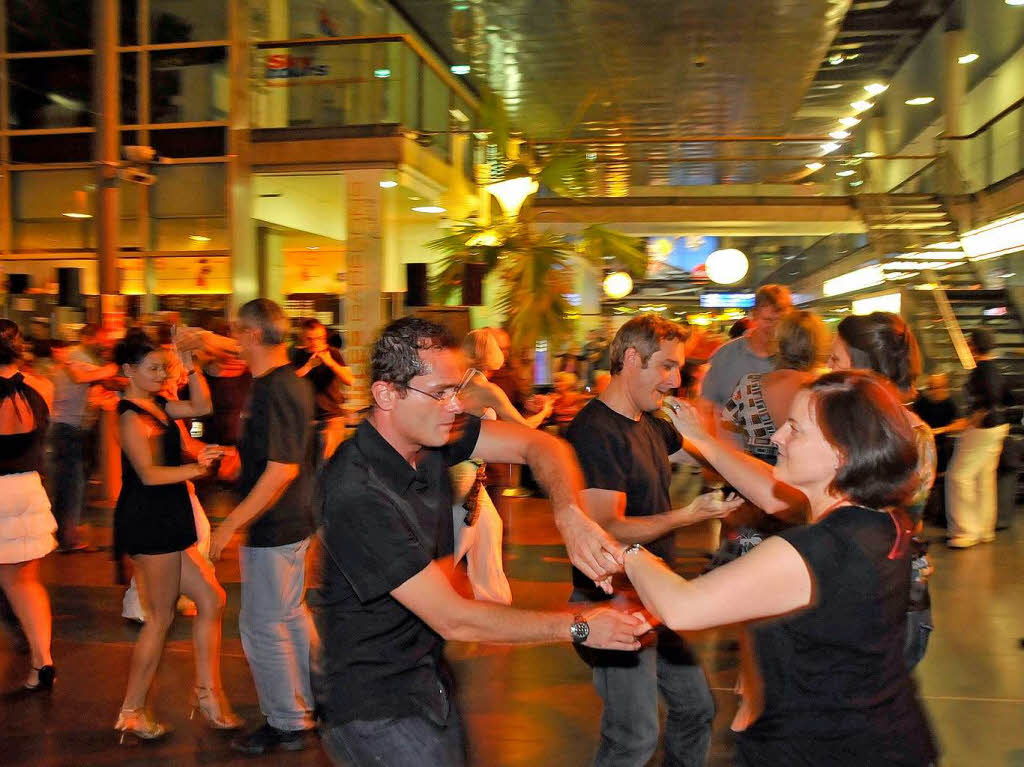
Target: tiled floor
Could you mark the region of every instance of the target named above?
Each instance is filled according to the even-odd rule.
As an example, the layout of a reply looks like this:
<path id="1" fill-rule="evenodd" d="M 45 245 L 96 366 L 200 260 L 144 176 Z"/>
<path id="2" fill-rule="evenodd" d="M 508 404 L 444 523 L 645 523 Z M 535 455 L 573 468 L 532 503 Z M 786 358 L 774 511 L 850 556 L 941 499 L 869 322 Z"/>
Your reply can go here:
<path id="1" fill-rule="evenodd" d="M 226 737 L 188 720 L 186 705 L 192 673 L 188 618 L 176 621 L 152 698 L 154 708 L 178 729 L 166 742 L 129 748 L 117 746 L 112 727 L 125 682 L 127 665 L 136 629 L 119 618 L 121 591 L 113 582 L 114 569 L 106 553 L 48 557 L 43 566 L 54 604 L 54 652 L 61 676 L 53 695 L 0 700 L 0 764 L 49 766 L 122 765 L 327 765 L 320 750 L 247 759 L 229 750 Z M 1013 532 L 1003 533 L 995 544 L 961 552 L 934 549 L 937 572 L 932 585 L 937 631 L 917 677 L 944 750 L 943 765 L 950 767 L 1024 767 L 1024 651 L 1018 643 L 1024 632 L 1024 539 Z M 467 720 L 474 766 L 483 767 L 572 767 L 588 764 L 596 743 L 600 706 L 585 667 L 568 646 L 514 648 L 452 643 L 449 654 L 459 680 L 461 704 Z M 568 567 L 545 505 L 537 500 L 507 501 L 504 511 L 509 523 L 506 556 L 516 602 L 523 607 L 560 608 L 568 594 Z M 728 631 L 694 636 L 719 703 L 711 765 L 731 765 L 728 726 L 735 704 L 731 689 L 735 677 L 736 653 Z M 226 689 L 241 714 L 256 722 L 260 712 L 237 634 L 238 572 L 234 548 L 217 568 L 229 596 L 225 622 L 224 665 Z M 0 686 L 10 690 L 23 678 L 27 658 L 12 653 L 8 638 L 0 633 Z M 700 559 L 683 560 L 686 569 L 697 569 Z M 688 533 L 683 542 L 693 544 L 697 535 Z M 94 512 L 104 536 L 102 513 Z"/>

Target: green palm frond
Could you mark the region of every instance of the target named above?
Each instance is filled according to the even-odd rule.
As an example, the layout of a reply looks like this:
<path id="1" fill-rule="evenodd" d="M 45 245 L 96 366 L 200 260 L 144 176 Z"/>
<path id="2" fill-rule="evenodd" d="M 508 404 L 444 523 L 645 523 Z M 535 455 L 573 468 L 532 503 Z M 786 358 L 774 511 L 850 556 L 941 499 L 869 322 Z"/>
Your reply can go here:
<path id="1" fill-rule="evenodd" d="M 597 267 L 602 267 L 613 261 L 634 277 L 640 278 L 647 272 L 648 258 L 645 245 L 642 239 L 634 237 L 597 225 L 593 225 L 583 229 L 581 251 L 588 262 Z"/>

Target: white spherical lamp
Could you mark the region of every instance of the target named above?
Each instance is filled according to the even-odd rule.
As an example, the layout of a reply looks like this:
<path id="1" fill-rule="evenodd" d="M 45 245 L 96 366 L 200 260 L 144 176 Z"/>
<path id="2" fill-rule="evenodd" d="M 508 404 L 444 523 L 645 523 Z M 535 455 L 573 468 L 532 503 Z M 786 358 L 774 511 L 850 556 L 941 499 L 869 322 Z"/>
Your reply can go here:
<path id="1" fill-rule="evenodd" d="M 605 295 L 612 299 L 621 299 L 630 293 L 633 289 L 633 281 L 630 275 L 623 271 L 616 271 L 607 275 L 603 283 L 603 288 Z"/>
<path id="2" fill-rule="evenodd" d="M 717 284 L 732 284 L 741 280 L 746 274 L 748 270 L 748 260 L 744 253 L 737 249 L 728 248 L 715 251 L 709 255 L 706 261 L 706 272 L 709 279 Z"/>

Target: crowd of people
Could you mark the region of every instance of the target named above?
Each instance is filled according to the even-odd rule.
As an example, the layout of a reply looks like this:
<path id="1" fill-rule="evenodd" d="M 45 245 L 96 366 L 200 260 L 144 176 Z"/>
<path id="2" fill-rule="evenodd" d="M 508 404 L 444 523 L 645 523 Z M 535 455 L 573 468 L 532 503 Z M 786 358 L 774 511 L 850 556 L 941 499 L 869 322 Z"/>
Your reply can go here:
<path id="1" fill-rule="evenodd" d="M 158 740 L 171 732 L 152 707 L 149 693 L 177 610 L 194 613 L 195 711 L 213 728 L 238 731 L 244 724 L 224 695 L 220 671 L 221 622 L 226 600 L 214 564 L 240 534 L 241 638 L 265 723 L 234 738 L 232 747 L 249 754 L 308 748 L 315 729 L 334 764 L 456 767 L 466 762 L 465 734 L 443 648 L 447 640 L 502 643 L 572 643 L 590 670 L 603 706 L 595 765 L 645 765 L 663 740 L 666 765 L 704 765 L 716 707 L 699 656 L 678 631 L 740 624 L 742 703 L 734 721 L 738 764 L 931 765 L 938 751 L 909 672 L 924 654 L 932 622 L 927 599 L 928 561 L 920 523 L 929 509 L 948 518 L 948 546 L 966 548 L 993 540 L 998 524 L 997 472 L 1013 399 L 992 358 L 992 334 L 975 330 L 963 416 L 950 399 L 946 379 L 933 375 L 920 393 L 921 355 L 907 323 L 888 312 L 844 318 L 833 335 L 813 312 L 794 309 L 787 288 L 765 284 L 736 335 L 703 360 L 708 345 L 691 328 L 650 314 L 625 321 L 609 343 L 594 331 L 585 346 L 560 357 L 551 395 L 524 392 L 503 331 L 480 328 L 459 339 L 435 322 L 408 316 L 386 326 L 372 348 L 368 379 L 371 406 L 351 429 L 344 404 L 355 375 L 319 320 L 303 320 L 290 346 L 291 323 L 278 304 L 262 298 L 243 305 L 232 323 L 201 330 L 165 323 L 130 328 L 116 343 L 97 326 L 83 326 L 77 343 L 26 341 L 15 323 L 0 319 L 0 585 L 26 639 L 31 663 L 25 691 L 52 691 L 56 677 L 47 592 L 39 578 L 39 561 L 54 549 L 69 554 L 94 547 L 81 521 L 87 494 L 94 411 L 112 412 L 121 452 L 121 483 L 113 518 L 113 553 L 133 575 L 123 614 L 141 623 L 115 728 L 123 739 Z M 567 608 L 548 612 L 517 609 L 502 560 L 502 521 L 489 492 L 488 465 L 525 465 L 546 497 L 573 564 Z M 687 581 L 671 570 L 676 530 L 710 520 L 723 520 L 722 544 L 706 574 Z M 213 528 L 200 502 L 203 486 L 231 483 L 237 502 Z M 676 501 L 673 472 L 685 471 L 701 488 L 726 487 Z M 306 557 L 315 538 L 321 579 L 306 602 Z M 468 590 L 454 577 L 464 560 Z M 659 696 L 669 713 L 661 733 Z"/>

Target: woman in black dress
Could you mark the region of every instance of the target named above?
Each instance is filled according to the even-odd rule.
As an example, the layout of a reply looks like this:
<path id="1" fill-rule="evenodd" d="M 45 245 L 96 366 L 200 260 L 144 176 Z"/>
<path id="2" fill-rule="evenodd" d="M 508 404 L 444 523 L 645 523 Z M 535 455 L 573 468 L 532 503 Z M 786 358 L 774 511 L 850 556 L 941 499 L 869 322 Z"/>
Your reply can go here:
<path id="1" fill-rule="evenodd" d="M 912 424 L 892 387 L 873 373 L 851 371 L 826 374 L 796 394 L 788 418 L 771 439 L 778 446 L 778 463 L 770 466 L 709 435 L 689 405 L 672 401 L 669 413 L 678 430 L 737 491 L 768 512 L 791 504 L 808 511 L 812 523 L 788 529 L 764 542 L 748 554 L 693 581 L 685 581 L 641 549 L 629 546 L 623 553 L 625 571 L 646 606 L 674 630 L 691 630 L 750 621 L 760 683 L 744 687 L 746 717 L 735 723 L 738 763 L 747 767 L 810 767 L 824 764 L 843 767 L 928 767 L 936 762 L 936 746 L 904 659 L 905 628 L 911 573 L 909 516 L 899 510 L 916 486 L 917 453 Z"/>
<path id="2" fill-rule="evenodd" d="M 132 332 L 116 348 L 116 359 L 130 383 L 118 408 L 122 456 L 122 484 L 114 519 L 114 554 L 131 556 L 147 618 L 133 652 L 126 694 L 114 729 L 126 734 L 149 740 L 165 736 L 170 730 L 154 720 L 144 704 L 160 660 L 167 632 L 174 619 L 177 598 L 182 592 L 196 602 L 198 612 L 193 629 L 197 679 L 193 705 L 214 728 L 233 729 L 241 725 L 222 694 L 219 663 L 221 620 L 226 595 L 217 581 L 212 565 L 196 551 L 197 534 L 187 482 L 205 474 L 221 453 L 219 446 L 209 445 L 201 450 L 195 463 L 182 464 L 181 436 L 174 419 L 203 417 L 210 409 L 209 391 L 201 373 L 193 366 L 190 352 L 181 355 L 188 372 L 190 400 L 168 401 L 158 395 L 168 376 L 166 353 L 142 332 Z"/>

